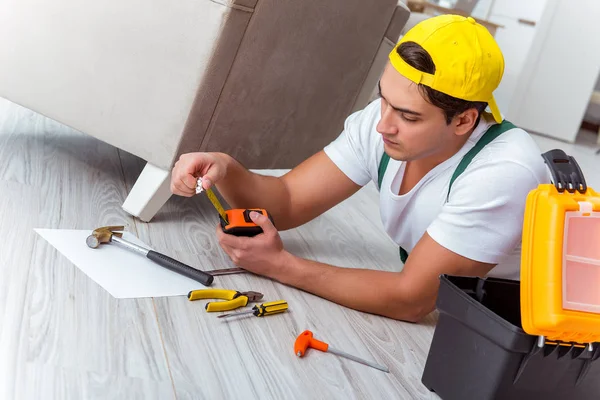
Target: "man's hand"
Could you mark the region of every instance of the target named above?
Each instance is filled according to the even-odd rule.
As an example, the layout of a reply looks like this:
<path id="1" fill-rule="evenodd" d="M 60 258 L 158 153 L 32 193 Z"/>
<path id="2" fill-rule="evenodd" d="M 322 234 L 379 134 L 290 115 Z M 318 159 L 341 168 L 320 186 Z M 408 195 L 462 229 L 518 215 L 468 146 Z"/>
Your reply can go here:
<path id="1" fill-rule="evenodd" d="M 299 226 L 311 220 L 346 199 L 359 190 L 360 186 L 347 177 L 324 152 L 320 151 L 281 177 L 269 176 L 255 173 L 248 170 L 232 157 L 223 153 L 190 153 L 182 155 L 172 170 L 171 191 L 177 195 L 191 197 L 195 195 L 196 182 L 199 177 L 204 178 L 202 183 L 204 190 L 216 185 L 221 195 L 231 208 L 259 208 L 267 209 L 277 223 L 277 228 L 281 231 Z"/>
<path id="2" fill-rule="evenodd" d="M 182 196 L 190 197 L 196 194 L 195 190 L 198 177 L 203 177 L 202 185 L 204 189 L 208 189 L 226 176 L 227 168 L 227 155 L 220 153 L 189 153 L 182 155 L 173 168 L 171 178 L 171 193 Z"/>
<path id="3" fill-rule="evenodd" d="M 221 246 L 235 264 L 249 271 L 262 275 L 271 276 L 282 265 L 287 252 L 284 250 L 282 241 L 277 230 L 273 225 L 268 217 L 253 211 L 250 216 L 254 223 L 262 228 L 263 233 L 251 238 L 247 237 L 239 237 L 229 234 L 224 233 L 221 228 L 220 223 L 217 227 L 217 237 Z"/>

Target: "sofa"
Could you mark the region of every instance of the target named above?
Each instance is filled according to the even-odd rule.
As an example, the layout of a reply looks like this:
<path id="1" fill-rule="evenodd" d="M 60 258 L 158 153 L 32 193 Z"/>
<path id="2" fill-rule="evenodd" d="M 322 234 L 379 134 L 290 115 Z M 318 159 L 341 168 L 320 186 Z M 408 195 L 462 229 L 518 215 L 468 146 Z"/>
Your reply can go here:
<path id="1" fill-rule="evenodd" d="M 146 165 L 123 204 L 125 211 L 145 221 L 150 221 L 171 195 L 169 188 L 170 171 L 181 154 L 192 151 L 216 151 L 230 153 L 248 168 L 291 168 L 324 146 L 341 132 L 345 117 L 368 104 L 391 50 L 410 14 L 406 6 L 396 0 L 184 0 L 175 1 L 107 0 L 99 2 L 88 0 L 3 0 L 0 5 L 0 96 L 146 160 Z"/>

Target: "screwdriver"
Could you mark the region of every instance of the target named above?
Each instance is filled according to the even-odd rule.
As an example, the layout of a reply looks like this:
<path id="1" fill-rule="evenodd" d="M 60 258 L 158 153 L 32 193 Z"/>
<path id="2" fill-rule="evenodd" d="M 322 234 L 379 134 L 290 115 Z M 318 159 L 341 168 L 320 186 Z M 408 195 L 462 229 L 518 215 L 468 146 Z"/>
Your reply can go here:
<path id="1" fill-rule="evenodd" d="M 259 305 L 255 305 L 252 309 L 247 311 L 227 314 L 221 315 L 217 318 L 226 318 L 234 316 L 244 315 L 251 314 L 258 317 L 285 312 L 288 308 L 288 303 L 284 300 L 277 300 L 279 301 L 267 302 Z"/>
<path id="2" fill-rule="evenodd" d="M 299 357 L 303 357 L 308 349 L 309 348 L 313 348 L 320 351 L 332 353 L 352 360 L 357 362 L 388 373 L 390 372 L 387 367 L 371 362 L 331 347 L 326 343 L 318 340 L 313 337 L 313 334 L 310 330 L 306 330 L 298 336 L 294 344 L 294 352 Z"/>

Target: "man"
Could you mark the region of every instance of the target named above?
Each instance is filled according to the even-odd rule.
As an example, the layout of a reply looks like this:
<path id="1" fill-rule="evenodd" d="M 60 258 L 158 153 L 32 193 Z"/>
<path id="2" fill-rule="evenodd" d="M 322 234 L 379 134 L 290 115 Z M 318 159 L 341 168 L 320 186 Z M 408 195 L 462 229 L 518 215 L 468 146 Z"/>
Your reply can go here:
<path id="1" fill-rule="evenodd" d="M 250 271 L 299 288 L 348 307 L 397 319 L 416 322 L 434 309 L 441 274 L 477 276 L 493 275 L 518 279 L 522 221 L 527 193 L 547 180 L 547 173 L 539 150 L 527 133 L 502 120 L 492 94 L 500 82 L 505 67 L 501 51 L 487 30 L 471 18 L 443 15 L 423 21 L 408 32 L 390 54 L 390 59 L 380 80 L 380 98 L 347 119 L 342 134 L 323 150 L 302 163 L 281 178 L 262 176 L 250 172 L 229 156 L 221 153 L 194 153 L 183 155 L 174 167 L 171 189 L 177 195 L 192 196 L 198 177 L 203 177 L 204 188 L 215 185 L 230 205 L 236 208 L 261 206 L 271 213 L 278 229 L 265 216 L 252 214 L 252 218 L 265 232 L 251 239 L 224 234 L 217 226 L 217 235 L 221 246 L 234 263 Z M 277 232 L 304 224 L 355 193 L 371 180 L 380 188 L 380 208 L 385 229 L 398 245 L 405 264 L 401 272 L 395 272 L 342 268 L 298 258 L 285 250 Z M 493 114 L 484 112 L 487 105 Z"/>

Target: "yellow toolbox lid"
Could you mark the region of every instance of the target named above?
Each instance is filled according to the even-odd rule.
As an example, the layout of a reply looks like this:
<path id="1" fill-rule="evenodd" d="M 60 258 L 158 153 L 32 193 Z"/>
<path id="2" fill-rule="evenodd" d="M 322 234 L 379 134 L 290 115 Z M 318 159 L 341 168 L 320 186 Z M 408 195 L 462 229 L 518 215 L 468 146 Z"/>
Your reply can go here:
<path id="1" fill-rule="evenodd" d="M 561 150 L 553 150 L 542 155 L 552 174 L 554 184 L 543 184 L 528 194 L 524 218 L 521 263 L 521 320 L 524 331 L 531 335 L 545 336 L 549 341 L 571 342 L 586 344 L 600 341 L 600 195 L 586 185 L 583 174 L 573 157 L 568 156 Z"/>

